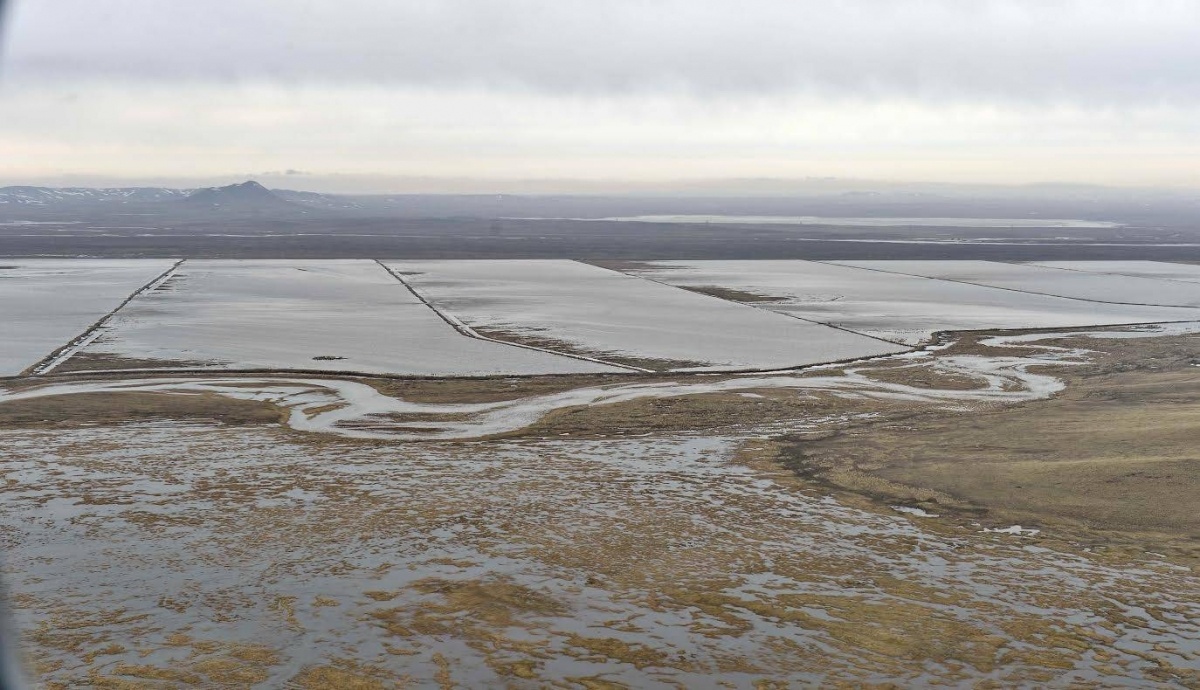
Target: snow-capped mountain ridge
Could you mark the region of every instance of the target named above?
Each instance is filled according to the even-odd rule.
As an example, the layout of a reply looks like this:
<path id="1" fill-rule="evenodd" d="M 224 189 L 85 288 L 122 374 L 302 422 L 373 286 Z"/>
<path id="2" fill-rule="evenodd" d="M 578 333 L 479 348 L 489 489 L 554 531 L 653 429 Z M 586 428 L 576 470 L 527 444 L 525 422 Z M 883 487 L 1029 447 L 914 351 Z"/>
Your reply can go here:
<path id="1" fill-rule="evenodd" d="M 195 190 L 150 187 L 102 188 L 68 187 L 61 188 L 30 186 L 10 186 L 0 188 L 0 204 L 42 206 L 65 203 L 149 203 L 184 199 Z"/>

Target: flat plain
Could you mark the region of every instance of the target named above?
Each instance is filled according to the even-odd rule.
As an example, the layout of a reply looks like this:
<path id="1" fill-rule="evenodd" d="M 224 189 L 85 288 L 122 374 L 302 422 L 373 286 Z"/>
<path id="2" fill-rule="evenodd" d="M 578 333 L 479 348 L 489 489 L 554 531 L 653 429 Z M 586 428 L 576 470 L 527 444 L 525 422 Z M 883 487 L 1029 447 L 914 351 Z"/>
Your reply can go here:
<path id="1" fill-rule="evenodd" d="M 430 262 L 370 262 L 186 262 L 157 289 L 138 294 L 97 331 L 95 340 L 47 372 L 0 380 L 1 566 L 33 674 L 48 688 L 535 688 L 1046 687 L 1200 687 L 1200 526 L 1190 509 L 1200 498 L 1193 409 L 1200 401 L 1197 310 L 1110 305 L 808 262 L 612 264 L 635 275 L 579 264 Z M 756 323 L 822 329 L 878 344 L 888 352 L 813 367 L 747 372 L 632 371 L 628 366 L 680 360 L 651 319 L 686 327 L 698 357 L 739 345 L 774 365 L 785 331 L 768 330 L 759 346 Z M 813 298 L 851 326 L 920 340 L 932 330 L 1002 323 L 1003 330 L 944 333 L 921 348 L 887 343 L 769 311 Z M 549 361 L 579 373 L 463 378 L 463 372 L 540 370 Z M 1089 327 L 1116 314 L 1161 325 Z M 578 359 L 615 355 L 622 367 Z M 81 334 L 72 328 L 40 358 Z M 375 366 L 388 375 L 336 372 Z M 404 367 L 445 376 L 396 375 Z M 528 339 L 520 348 L 486 337 Z"/>

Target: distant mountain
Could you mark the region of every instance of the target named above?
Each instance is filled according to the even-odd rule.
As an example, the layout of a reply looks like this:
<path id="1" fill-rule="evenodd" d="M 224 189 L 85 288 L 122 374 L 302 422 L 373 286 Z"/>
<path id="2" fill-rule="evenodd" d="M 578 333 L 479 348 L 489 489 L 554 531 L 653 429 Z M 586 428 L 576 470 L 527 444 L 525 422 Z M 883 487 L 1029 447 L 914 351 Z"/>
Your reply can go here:
<path id="1" fill-rule="evenodd" d="M 257 182 L 248 182 L 213 188 L 185 189 L 150 187 L 105 188 L 18 186 L 0 187 L 0 208 L 37 210 L 70 209 L 93 205 L 152 205 L 184 201 L 194 208 L 206 208 L 236 210 L 296 210 L 300 207 L 334 210 L 347 210 L 364 208 L 355 197 L 286 190 L 269 190 Z"/>
<path id="2" fill-rule="evenodd" d="M 12 186 L 0 188 L 0 205 L 39 207 L 70 204 L 105 203 L 140 204 L 172 201 L 186 198 L 193 190 L 189 190 L 149 187 L 112 188 L 58 188 L 27 186 Z"/>
<path id="3" fill-rule="evenodd" d="M 260 210 L 301 209 L 298 205 L 284 199 L 255 181 L 248 181 L 243 183 L 197 190 L 188 195 L 183 201 L 192 206 L 226 210 Z"/>

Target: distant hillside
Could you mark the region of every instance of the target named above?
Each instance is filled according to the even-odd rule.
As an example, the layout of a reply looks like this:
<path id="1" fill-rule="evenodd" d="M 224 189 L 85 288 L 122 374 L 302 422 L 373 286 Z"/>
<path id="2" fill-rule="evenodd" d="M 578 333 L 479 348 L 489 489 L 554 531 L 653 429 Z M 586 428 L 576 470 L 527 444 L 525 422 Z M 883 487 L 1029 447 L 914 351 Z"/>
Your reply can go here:
<path id="1" fill-rule="evenodd" d="M 301 207 L 282 198 L 255 181 L 247 182 L 220 187 L 206 188 L 194 191 L 185 198 L 184 202 L 195 207 L 205 207 L 224 210 L 278 210 L 287 209 L 294 210 Z"/>
<path id="2" fill-rule="evenodd" d="M 302 211 L 306 208 L 336 210 L 358 209 L 362 205 L 351 197 L 284 190 L 269 190 L 257 182 L 249 181 L 243 183 L 211 188 L 187 189 L 152 187 L 105 188 L 18 186 L 0 187 L 0 208 L 35 211 L 74 210 L 94 209 L 99 210 L 116 206 L 140 206 L 149 211 L 169 212 L 180 208 L 247 211 Z"/>
<path id="3" fill-rule="evenodd" d="M 278 197 L 287 201 L 315 208 L 342 210 L 354 210 L 364 208 L 364 204 L 355 197 L 345 195 L 275 189 L 270 191 Z"/>

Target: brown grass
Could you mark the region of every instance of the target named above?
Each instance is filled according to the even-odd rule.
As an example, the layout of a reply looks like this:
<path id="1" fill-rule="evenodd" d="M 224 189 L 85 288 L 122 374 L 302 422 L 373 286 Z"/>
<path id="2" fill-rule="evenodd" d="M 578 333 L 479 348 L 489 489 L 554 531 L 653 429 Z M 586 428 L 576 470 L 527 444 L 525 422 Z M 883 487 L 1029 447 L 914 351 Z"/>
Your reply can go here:
<path id="1" fill-rule="evenodd" d="M 240 401 L 208 393 L 184 396 L 151 392 L 122 392 L 117 394 L 91 393 L 51 396 L 0 403 L 0 428 L 64 428 L 85 424 L 110 424 L 164 420 L 206 421 L 232 425 L 265 424 L 280 423 L 285 413 L 271 405 L 252 401 Z"/>
<path id="2" fill-rule="evenodd" d="M 784 298 L 712 285 L 714 286 L 678 286 L 686 290 L 730 301 L 746 303 L 766 303 L 786 301 Z"/>
<path id="3" fill-rule="evenodd" d="M 1200 401 L 1200 376 L 1192 363 L 1200 354 L 1200 341 L 1186 337 L 1082 342 L 1101 351 L 1090 365 L 1059 370 L 1069 383 L 1065 391 L 1051 399 L 1016 406 L 984 407 L 965 413 L 934 410 L 867 423 L 819 439 L 797 439 L 780 453 L 782 461 L 803 476 L 885 501 L 923 505 L 934 512 L 957 511 L 966 517 L 997 523 L 1047 525 L 1092 539 L 1188 540 L 1200 534 L 1200 517 L 1192 508 L 1200 499 L 1200 418 L 1194 413 Z"/>
<path id="4" fill-rule="evenodd" d="M 656 372 L 662 372 L 673 369 L 708 366 L 707 362 L 637 357 L 625 353 L 587 349 L 565 341 L 544 336 L 536 336 L 526 332 L 519 333 L 503 329 L 493 328 L 476 328 L 477 333 L 496 340 L 531 346 L 562 353 L 583 356 L 603 361 L 646 369 Z"/>

